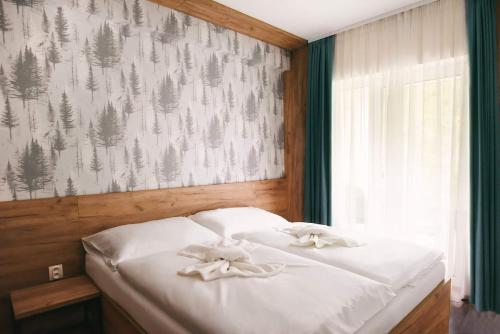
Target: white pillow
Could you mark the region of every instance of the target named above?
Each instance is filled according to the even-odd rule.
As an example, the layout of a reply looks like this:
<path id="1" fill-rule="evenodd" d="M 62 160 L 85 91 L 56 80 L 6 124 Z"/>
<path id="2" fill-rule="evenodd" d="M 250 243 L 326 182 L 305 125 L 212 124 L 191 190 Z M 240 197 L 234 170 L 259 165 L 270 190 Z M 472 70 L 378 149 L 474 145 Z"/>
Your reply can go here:
<path id="1" fill-rule="evenodd" d="M 81 238 L 85 249 L 88 253 L 96 253 L 102 256 L 105 262 L 115 271 L 118 264 L 123 261 L 134 259 L 165 251 L 176 251 L 185 247 L 191 244 L 216 241 L 221 238 L 213 232 L 184 217 L 175 217 L 142 223 L 125 225 L 102 231 L 93 235 Z"/>
<path id="2" fill-rule="evenodd" d="M 238 233 L 251 232 L 273 229 L 275 227 L 283 227 L 284 224 L 290 224 L 287 220 L 278 215 L 272 213 L 258 208 L 250 207 L 237 207 L 235 208 L 226 208 L 199 212 L 193 215 L 189 216 L 189 218 L 207 228 L 224 237 L 230 237 Z"/>

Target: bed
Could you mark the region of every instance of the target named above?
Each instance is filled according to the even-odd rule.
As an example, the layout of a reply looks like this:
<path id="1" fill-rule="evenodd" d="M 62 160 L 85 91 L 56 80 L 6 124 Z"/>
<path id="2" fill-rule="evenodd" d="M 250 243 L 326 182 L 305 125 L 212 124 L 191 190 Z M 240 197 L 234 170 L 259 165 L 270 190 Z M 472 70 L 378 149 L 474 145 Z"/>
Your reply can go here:
<path id="1" fill-rule="evenodd" d="M 116 333 L 115 328 L 123 328 L 118 332 L 133 333 L 190 333 L 185 327 L 163 311 L 154 303 L 127 283 L 119 273 L 110 271 L 99 256 L 93 255 L 86 255 L 86 272 L 104 294 L 103 307 L 105 331 L 109 333 Z M 441 261 L 437 266 L 423 276 L 414 287 L 406 287 L 397 292 L 397 296 L 382 310 L 365 323 L 357 333 L 361 334 L 380 333 L 388 333 L 395 327 L 430 294 L 438 287 L 440 289 L 434 293 L 441 297 L 439 293 L 446 289 L 442 281 L 444 274 L 444 265 Z M 128 327 L 127 331 L 122 331 L 124 326 Z M 444 334 L 448 328 L 442 328 Z M 409 330 L 403 323 L 404 330 Z M 420 333 L 425 333 L 423 329 Z"/>
<path id="2" fill-rule="evenodd" d="M 86 272 L 103 292 L 103 317 L 105 332 L 136 333 L 166 333 L 210 332 L 212 328 L 201 328 L 192 322 L 203 322 L 203 320 L 180 316 L 178 312 L 167 311 L 168 307 L 159 303 L 154 294 L 144 292 L 136 282 L 131 282 L 129 273 L 110 270 L 110 263 L 106 263 L 100 255 L 90 252 L 86 256 Z M 405 286 L 397 290 L 390 299 L 386 295 L 382 304 L 371 308 L 370 312 L 356 311 L 364 314 L 363 324 L 354 331 L 345 331 L 360 333 L 442 333 L 447 332 L 447 327 L 449 296 L 449 282 L 444 282 L 444 264 L 439 261 L 419 274 L 414 284 Z M 159 267 L 158 259 L 154 260 L 155 255 L 151 254 L 155 265 L 139 263 L 139 267 L 132 261 L 131 267 L 137 272 Z M 151 276 L 166 275 L 161 270 Z M 304 284 L 297 280 L 296 285 Z M 305 258 L 304 261 L 316 262 Z M 161 259 L 166 258 L 166 255 L 161 255 Z M 320 267 L 325 264 L 317 263 Z M 158 284 L 150 282 L 146 284 Z M 327 304 L 324 299 L 322 303 Z"/>

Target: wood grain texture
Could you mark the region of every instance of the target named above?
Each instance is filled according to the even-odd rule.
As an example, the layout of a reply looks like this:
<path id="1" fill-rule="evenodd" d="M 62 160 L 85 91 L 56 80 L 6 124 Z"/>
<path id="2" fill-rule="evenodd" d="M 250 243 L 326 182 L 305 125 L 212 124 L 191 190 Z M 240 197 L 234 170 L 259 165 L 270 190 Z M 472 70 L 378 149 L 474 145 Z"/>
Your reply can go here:
<path id="1" fill-rule="evenodd" d="M 101 299 L 101 308 L 102 316 L 103 332 L 106 334 L 114 334 L 118 333 L 123 334 L 143 334 L 147 332 L 140 327 L 133 318 L 116 303 L 112 299 L 106 295 L 103 295 Z"/>
<path id="2" fill-rule="evenodd" d="M 48 266 L 63 263 L 65 278 L 84 274 L 84 252 L 80 241 L 82 237 L 111 227 L 168 217 L 188 215 L 202 210 L 235 206 L 255 206 L 281 215 L 286 218 L 288 214 L 288 181 L 284 179 L 262 181 L 131 192 L 21 201 L 0 202 L 0 333 L 7 333 L 11 331 L 13 318 L 9 296 L 11 291 L 43 283 L 48 281 Z"/>
<path id="3" fill-rule="evenodd" d="M 288 186 L 288 203 L 289 211 L 288 216 L 291 221 L 303 221 L 304 217 L 303 209 L 304 205 L 303 197 L 304 191 L 304 171 L 305 149 L 306 116 L 307 108 L 307 47 L 303 47 L 293 51 L 291 57 L 291 70 L 285 73 L 285 95 L 284 99 L 285 107 L 285 170 L 287 174 Z"/>
<path id="4" fill-rule="evenodd" d="M 252 37 L 279 47 L 291 50 L 308 45 L 306 40 L 264 22 L 247 15 L 211 0 L 149 0 L 156 3 L 215 24 L 238 32 Z"/>
<path id="5" fill-rule="evenodd" d="M 31 287 L 13 291 L 11 294 L 11 298 L 13 309 L 15 319 L 19 320 L 34 315 L 43 313 L 47 311 L 99 297 L 100 293 L 96 286 L 85 276 L 78 276 L 48 283 L 38 285 Z"/>
<path id="6" fill-rule="evenodd" d="M 265 181 L 225 184 L 195 187 L 175 188 L 171 189 L 97 195 L 81 196 L 78 202 L 80 222 L 83 235 L 88 235 L 109 228 L 125 224 L 135 223 L 167 217 L 184 216 L 200 211 L 224 207 L 241 206 L 255 206 L 287 217 L 287 190 L 285 178 Z"/>
<path id="7" fill-rule="evenodd" d="M 451 280 L 440 283 L 422 302 L 399 323 L 390 333 L 393 334 L 447 334 L 449 330 L 450 306 Z"/>

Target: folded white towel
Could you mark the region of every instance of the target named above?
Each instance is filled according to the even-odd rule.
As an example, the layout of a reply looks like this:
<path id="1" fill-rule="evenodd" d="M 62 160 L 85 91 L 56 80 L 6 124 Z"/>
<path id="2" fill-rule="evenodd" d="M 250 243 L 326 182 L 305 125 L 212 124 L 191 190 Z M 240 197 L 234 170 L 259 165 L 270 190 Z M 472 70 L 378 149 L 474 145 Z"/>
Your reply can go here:
<path id="1" fill-rule="evenodd" d="M 278 228 L 278 230 L 293 236 L 297 238 L 291 244 L 291 245 L 304 247 L 313 246 L 317 248 L 321 248 L 325 246 L 335 245 L 347 247 L 359 247 L 364 245 L 367 243 L 361 238 L 357 238 L 335 230 L 330 227 L 322 225 L 306 223 L 294 223 L 294 226 L 285 228 Z"/>
<path id="2" fill-rule="evenodd" d="M 200 275 L 202 279 L 206 281 L 235 276 L 250 277 L 269 277 L 277 274 L 286 266 L 283 264 L 256 264 L 252 262 L 250 253 L 256 246 L 245 241 L 232 241 L 224 240 L 215 244 L 201 245 L 192 245 L 180 251 L 179 255 L 198 259 L 203 262 L 188 266 L 177 273 L 186 276 Z"/>

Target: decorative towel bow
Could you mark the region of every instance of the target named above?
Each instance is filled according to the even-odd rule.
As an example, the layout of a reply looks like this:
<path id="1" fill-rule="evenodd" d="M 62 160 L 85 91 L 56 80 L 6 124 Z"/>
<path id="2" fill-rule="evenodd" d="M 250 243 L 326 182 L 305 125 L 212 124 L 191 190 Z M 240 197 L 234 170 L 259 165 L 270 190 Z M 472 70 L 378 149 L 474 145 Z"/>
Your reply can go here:
<path id="1" fill-rule="evenodd" d="M 185 276 L 199 275 L 205 281 L 234 276 L 251 277 L 269 277 L 277 274 L 286 266 L 283 264 L 256 264 L 252 262 L 250 253 L 256 246 L 245 241 L 232 241 L 225 240 L 211 245 L 192 245 L 180 251 L 179 255 L 197 259 L 203 262 L 188 266 L 177 273 Z"/>
<path id="2" fill-rule="evenodd" d="M 325 246 L 336 245 L 347 247 L 358 247 L 367 244 L 359 238 L 354 238 L 338 232 L 329 227 L 317 225 L 318 224 L 302 223 L 296 223 L 296 226 L 277 229 L 280 231 L 298 238 L 292 242 L 291 245 L 304 247 L 313 246 L 317 248 L 321 248 Z"/>

